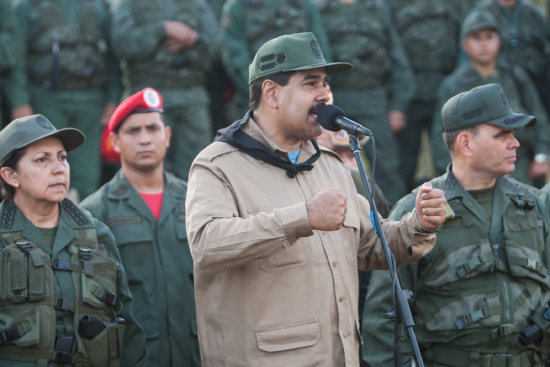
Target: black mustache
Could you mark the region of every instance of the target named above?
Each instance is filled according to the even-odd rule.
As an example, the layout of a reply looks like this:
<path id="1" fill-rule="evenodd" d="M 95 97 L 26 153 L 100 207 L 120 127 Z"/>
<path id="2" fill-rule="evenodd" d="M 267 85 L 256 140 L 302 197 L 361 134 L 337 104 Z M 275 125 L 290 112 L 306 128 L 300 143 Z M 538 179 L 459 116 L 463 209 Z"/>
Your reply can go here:
<path id="1" fill-rule="evenodd" d="M 319 109 L 323 106 L 324 106 L 324 103 L 318 103 L 314 105 L 310 108 L 309 113 L 310 114 L 314 113 L 318 113 Z"/>

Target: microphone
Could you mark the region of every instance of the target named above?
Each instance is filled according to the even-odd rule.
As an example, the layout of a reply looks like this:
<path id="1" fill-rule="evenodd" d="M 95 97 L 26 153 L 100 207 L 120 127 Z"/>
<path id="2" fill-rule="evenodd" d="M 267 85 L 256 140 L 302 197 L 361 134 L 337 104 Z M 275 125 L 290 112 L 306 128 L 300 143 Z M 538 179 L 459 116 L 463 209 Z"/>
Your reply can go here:
<path id="1" fill-rule="evenodd" d="M 358 123 L 351 120 L 346 117 L 344 111 L 336 105 L 322 105 L 318 111 L 317 119 L 321 126 L 330 131 L 338 131 L 343 129 L 350 134 L 357 135 L 366 135 L 370 136 L 372 134 L 370 130 Z"/>

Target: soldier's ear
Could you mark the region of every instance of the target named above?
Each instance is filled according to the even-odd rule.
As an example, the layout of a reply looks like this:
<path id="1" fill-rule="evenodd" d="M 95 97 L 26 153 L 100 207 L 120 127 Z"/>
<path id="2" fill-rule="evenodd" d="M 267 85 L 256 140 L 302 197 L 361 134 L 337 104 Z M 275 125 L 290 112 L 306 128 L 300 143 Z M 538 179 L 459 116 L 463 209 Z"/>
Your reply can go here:
<path id="1" fill-rule="evenodd" d="M 16 187 L 20 186 L 19 185 L 19 181 L 17 176 L 17 172 L 10 167 L 9 167 L 3 166 L 5 167 L 0 168 L 0 176 L 5 182 L 11 186 Z"/>
<path id="2" fill-rule="evenodd" d="M 115 151 L 115 152 L 120 153 L 120 151 L 118 143 L 118 135 L 113 131 L 112 130 L 109 134 L 109 138 L 113 147 Z"/>
<path id="3" fill-rule="evenodd" d="M 472 148 L 473 150 L 473 136 L 470 131 L 466 130 L 464 130 L 459 133 L 456 139 L 455 145 L 457 150 L 463 155 L 469 157 L 471 157 L 473 153 Z"/>
<path id="4" fill-rule="evenodd" d="M 170 141 L 172 132 L 170 126 L 166 126 L 165 129 L 166 147 L 168 148 L 170 145 Z"/>
<path id="5" fill-rule="evenodd" d="M 276 83 L 271 80 L 267 79 L 262 84 L 262 101 L 274 109 L 278 109 L 278 97 L 280 86 Z"/>

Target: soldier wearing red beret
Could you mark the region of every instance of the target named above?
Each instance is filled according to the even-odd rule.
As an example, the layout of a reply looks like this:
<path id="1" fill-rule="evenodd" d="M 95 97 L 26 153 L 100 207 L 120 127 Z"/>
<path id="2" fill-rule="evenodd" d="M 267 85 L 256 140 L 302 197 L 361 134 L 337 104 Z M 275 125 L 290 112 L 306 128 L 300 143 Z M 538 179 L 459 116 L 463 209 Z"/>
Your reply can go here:
<path id="1" fill-rule="evenodd" d="M 190 253 L 185 230 L 185 213 L 184 206 L 187 184 L 164 170 L 164 160 L 170 143 L 171 129 L 163 122 L 163 98 L 155 89 L 145 88 L 129 97 L 119 105 L 113 114 L 107 127 L 111 143 L 120 156 L 121 168 L 112 179 L 83 201 L 82 205 L 110 227 L 116 238 L 135 303 L 135 317 L 145 330 L 150 366 L 200 366 L 194 300 L 192 259 Z"/>

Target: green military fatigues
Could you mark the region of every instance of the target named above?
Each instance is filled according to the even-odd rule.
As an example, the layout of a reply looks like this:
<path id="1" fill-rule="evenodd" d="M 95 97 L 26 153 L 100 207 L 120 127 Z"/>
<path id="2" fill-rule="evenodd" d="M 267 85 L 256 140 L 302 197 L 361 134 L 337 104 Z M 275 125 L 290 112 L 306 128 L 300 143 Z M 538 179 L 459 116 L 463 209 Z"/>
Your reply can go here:
<path id="1" fill-rule="evenodd" d="M 167 0 L 120 0 L 117 4 L 113 4 L 112 19 L 112 32 L 113 46 L 119 57 L 127 61 L 132 93 L 147 87 L 155 88 L 164 98 L 164 117 L 166 122 L 172 129 L 171 147 L 166 160 L 167 168 L 183 179 L 187 178 L 189 168 L 194 158 L 202 148 L 211 142 L 211 119 L 209 111 L 209 98 L 204 85 L 206 73 L 219 45 L 220 32 L 212 11 L 204 0 L 189 0 L 185 1 Z M 193 46 L 177 53 L 170 53 L 165 44 L 164 20 L 181 21 L 200 34 L 200 40 Z"/>
<path id="2" fill-rule="evenodd" d="M 452 72 L 455 66 L 459 48 L 458 39 L 463 16 L 468 11 L 467 4 L 464 0 L 389 0 L 393 13 L 395 25 L 412 67 L 417 88 L 413 101 L 409 105 L 407 112 L 407 127 L 395 135 L 398 143 L 402 175 L 408 185 L 413 184 L 420 150 L 421 133 L 424 129 L 430 132 L 437 90 L 443 78 Z"/>
<path id="3" fill-rule="evenodd" d="M 500 61 L 495 72 L 489 78 L 483 78 L 473 67 L 469 61 L 458 68 L 442 82 L 438 92 L 438 103 L 434 112 L 432 131 L 432 145 L 434 153 L 434 161 L 436 170 L 439 174 L 443 173 L 450 160 L 449 152 L 442 139 L 441 108 L 448 99 L 457 94 L 471 89 L 477 86 L 493 83 L 500 83 L 503 90 L 513 110 L 518 112 L 532 115 L 537 118 L 537 124 L 532 128 L 520 128 L 516 130 L 516 136 L 520 143 L 517 153 L 516 169 L 512 176 L 525 183 L 531 184 L 528 175 L 529 166 L 535 154 L 542 153 L 548 154 L 550 147 L 550 134 L 547 115 L 541 102 L 534 85 L 525 72 L 519 66 L 511 67 Z"/>
<path id="4" fill-rule="evenodd" d="M 10 1 L 0 1 L 0 20 L 1 18 L 0 27 L 0 108 L 2 105 L 2 94 L 7 92 L 4 87 L 4 79 L 14 65 L 15 61 L 14 49 L 17 45 L 16 40 L 16 35 L 15 20 L 13 16 L 13 10 Z M 3 126 L 2 116 L 0 114 L 0 126 Z"/>
<path id="5" fill-rule="evenodd" d="M 76 1 L 56 0 L 14 0 L 19 40 L 23 46 L 18 54 L 17 64 L 8 84 L 9 92 L 8 97 L 12 108 L 28 104 L 32 106 L 33 112 L 42 114 L 61 128 L 69 126 L 82 130 L 86 136 L 86 143 L 78 150 L 69 154 L 69 160 L 71 164 L 71 186 L 78 190 L 81 197 L 85 197 L 99 186 L 101 167 L 99 151 L 102 111 L 107 103 L 118 103 L 122 89 L 120 68 L 109 47 L 109 12 L 103 0 Z"/>
<path id="6" fill-rule="evenodd" d="M 227 0 L 222 10 L 222 26 L 224 30 L 224 40 L 222 52 L 222 58 L 226 69 L 235 86 L 235 91 L 232 102 L 231 121 L 240 119 L 248 109 L 249 96 L 248 67 L 257 51 L 264 42 L 284 34 L 289 34 L 309 31 L 315 34 L 326 60 L 331 61 L 331 51 L 324 28 L 315 5 L 309 0 Z"/>
<path id="7" fill-rule="evenodd" d="M 68 200 L 60 202 L 60 217 L 53 243 L 49 243 L 41 230 L 28 221 L 12 201 L 5 200 L 0 205 L 0 277 L 3 285 L 0 292 L 0 366 L 20 367 L 51 366 L 63 366 L 67 364 L 54 362 L 56 354 L 52 345 L 61 346 L 57 337 L 76 337 L 76 343 L 71 353 L 77 352 L 72 361 L 72 365 L 101 367 L 114 366 L 146 366 L 145 340 L 143 332 L 134 319 L 131 298 L 125 273 L 120 263 L 120 257 L 112 234 L 106 226 Z M 102 320 L 107 329 L 89 340 L 81 336 L 77 329 L 81 316 L 74 315 L 91 315 Z M 5 341 L 9 328 L 16 326 L 25 333 L 14 340 Z M 122 317 L 125 321 L 124 340 L 122 340 L 122 324 L 116 322 L 115 317 Z M 37 358 L 44 358 L 43 364 L 37 362 Z M 122 360 L 115 359 L 120 357 L 122 347 Z M 109 362 L 109 356 L 116 358 Z M 25 327 L 24 320 L 30 322 Z"/>
<path id="8" fill-rule="evenodd" d="M 412 290 L 414 294 L 410 302 L 416 325 L 415 330 L 426 366 L 507 366 L 528 367 L 545 365 L 539 361 L 538 344 L 524 347 L 518 343 L 518 334 L 527 327 L 536 323 L 546 332 L 550 331 L 549 322 L 541 316 L 547 310 L 550 297 L 550 281 L 547 274 L 550 253 L 547 220 L 543 220 L 544 206 L 536 197 L 532 188 L 506 176 L 497 179 L 493 191 L 491 217 L 483 206 L 459 184 L 453 174 L 449 172 L 431 181 L 434 188 L 444 189 L 449 206 L 445 223 L 438 232 L 434 250 L 421 260 L 398 269 L 398 275 L 403 289 Z M 381 316 L 391 309 L 391 280 L 388 272 L 373 272 L 365 304 L 363 324 L 363 359 L 373 366 L 393 366 L 393 324 Z M 416 193 L 404 197 L 393 209 L 390 218 L 397 219 L 414 208 Z M 408 339 L 404 344 L 403 366 L 410 365 L 411 347 Z"/>
<path id="9" fill-rule="evenodd" d="M 128 182 L 120 170 L 113 178 L 96 192 L 82 202 L 83 206 L 91 211 L 93 215 L 106 223 L 111 229 L 116 239 L 134 299 L 136 318 L 145 329 L 149 359 L 149 366 L 174 367 L 200 366 L 200 361 L 196 323 L 193 284 L 193 264 L 188 245 L 185 226 L 185 211 L 184 207 L 186 183 L 169 174 L 165 174 L 165 186 L 160 221 L 156 220 L 146 203 Z"/>
<path id="10" fill-rule="evenodd" d="M 539 7 L 526 0 L 517 0 L 517 5 L 511 9 L 506 9 L 500 6 L 496 0 L 484 0 L 476 8 L 482 10 L 486 10 L 494 15 L 499 25 L 501 42 L 499 57 L 510 65 L 519 65 L 528 73 L 535 84 L 547 111 L 550 112 L 549 74 L 550 70 L 550 39 L 548 35 L 548 27 Z"/>
<path id="11" fill-rule="evenodd" d="M 365 125 L 374 133 L 376 144 L 376 171 L 375 180 L 383 190 L 388 200 L 393 203 L 406 193 L 405 183 L 401 177 L 397 143 L 389 125 L 387 113 L 391 110 L 406 111 L 415 89 L 412 71 L 399 37 L 394 28 L 388 4 L 381 0 L 357 0 L 353 5 L 345 5 L 336 0 L 316 0 L 329 38 L 335 61 L 343 61 L 353 63 L 352 71 L 331 77 L 329 82 L 333 91 L 335 102 L 346 112 L 348 117 Z M 367 144 L 365 151 L 369 159 L 372 159 L 371 144 Z"/>

